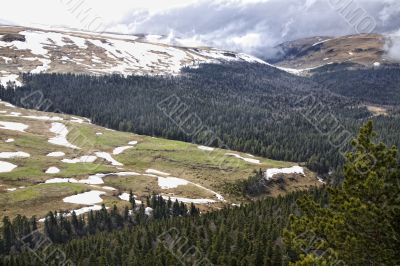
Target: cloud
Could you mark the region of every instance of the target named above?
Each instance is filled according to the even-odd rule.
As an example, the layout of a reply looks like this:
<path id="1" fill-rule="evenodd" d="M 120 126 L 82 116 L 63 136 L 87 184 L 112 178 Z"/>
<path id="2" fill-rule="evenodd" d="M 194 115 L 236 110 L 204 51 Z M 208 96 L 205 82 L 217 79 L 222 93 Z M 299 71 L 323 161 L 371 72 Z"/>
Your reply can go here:
<path id="1" fill-rule="evenodd" d="M 396 32 L 390 34 L 388 39 L 385 45 L 386 54 L 389 58 L 393 60 L 400 61 L 400 30 Z"/>
<path id="2" fill-rule="evenodd" d="M 352 0 L 299 0 L 237 1 L 206 1 L 195 2 L 190 5 L 152 13 L 145 11 L 141 13 L 132 12 L 116 23 L 108 25 L 109 30 L 123 31 L 127 33 L 148 33 L 166 35 L 171 33 L 175 36 L 195 39 L 200 42 L 215 47 L 249 53 L 264 57 L 273 55 L 276 51 L 272 48 L 282 42 L 310 36 L 331 36 L 351 34 L 357 33 L 355 27 L 344 16 L 351 16 L 354 10 L 344 10 L 349 13 L 340 12 L 340 6 L 333 6 L 329 3 L 349 2 Z M 400 6 L 397 0 L 387 0 L 383 1 L 373 0 L 353 0 L 357 8 L 362 8 L 376 23 L 375 32 L 386 32 L 400 29 Z"/>
<path id="3" fill-rule="evenodd" d="M 143 33 L 164 35 L 181 38 L 188 44 L 202 44 L 229 50 L 241 51 L 263 57 L 275 54 L 273 47 L 282 42 L 310 36 L 333 36 L 357 33 L 356 29 L 345 16 L 351 17 L 356 8 L 362 8 L 376 23 L 375 32 L 393 32 L 400 29 L 400 0 L 168 0 L 149 0 L 145 1 L 131 0 L 100 1 L 94 0 L 39 0 L 35 1 L 15 0 L 9 1 L 0 9 L 0 18 L 19 24 L 32 26 L 37 23 L 51 25 L 61 25 L 88 30 L 102 30 L 124 33 Z M 89 17 L 97 19 L 96 23 L 103 26 L 87 28 L 88 21 L 82 22 L 83 13 L 88 13 Z M 352 2 L 353 10 L 342 10 L 343 5 Z M 73 8 L 81 2 L 83 3 L 77 11 Z M 38 8 L 39 5 L 47 8 Z"/>

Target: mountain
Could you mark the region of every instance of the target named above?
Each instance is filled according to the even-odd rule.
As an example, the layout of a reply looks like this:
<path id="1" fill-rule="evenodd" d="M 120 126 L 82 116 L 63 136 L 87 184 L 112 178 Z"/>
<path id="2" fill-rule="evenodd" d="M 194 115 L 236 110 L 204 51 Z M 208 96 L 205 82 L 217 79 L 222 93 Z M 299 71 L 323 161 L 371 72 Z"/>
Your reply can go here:
<path id="1" fill-rule="evenodd" d="M 97 75 L 118 73 L 124 75 L 134 74 L 139 75 L 153 75 L 178 74 L 183 67 L 195 67 L 202 63 L 218 63 L 228 61 L 264 63 L 264 61 L 249 55 L 231 52 L 205 47 L 184 47 L 185 42 L 181 40 L 171 40 L 165 36 L 151 35 L 126 35 L 107 33 L 95 33 L 64 29 L 41 29 L 12 26 L 0 26 L 0 78 L 3 86 L 9 81 L 16 81 L 17 85 L 21 82 L 20 73 L 73 73 Z"/>
<path id="2" fill-rule="evenodd" d="M 378 67 L 382 65 L 389 66 L 399 63 L 387 56 L 386 51 L 387 46 L 390 42 L 389 38 L 383 35 L 377 34 L 360 34 L 337 37 L 319 36 L 291 41 L 280 44 L 276 47 L 279 51 L 278 56 L 267 61 L 274 63 L 278 67 L 295 74 L 307 73 L 312 70 L 325 66 L 329 69 L 339 64 L 348 68 L 369 68 Z"/>

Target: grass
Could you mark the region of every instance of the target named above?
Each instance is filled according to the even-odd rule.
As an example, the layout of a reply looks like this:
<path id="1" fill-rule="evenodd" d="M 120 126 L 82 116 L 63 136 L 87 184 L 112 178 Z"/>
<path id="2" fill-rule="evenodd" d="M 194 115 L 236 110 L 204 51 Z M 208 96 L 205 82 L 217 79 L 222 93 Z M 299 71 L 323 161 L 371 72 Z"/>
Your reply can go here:
<path id="1" fill-rule="evenodd" d="M 0 193 L 1 218 L 5 216 L 14 216 L 17 214 L 22 214 L 29 217 L 33 215 L 44 216 L 48 211 L 53 210 L 67 209 L 72 207 L 77 208 L 72 204 L 63 203 L 62 198 L 67 196 L 83 192 L 89 189 L 87 185 L 66 183 L 64 184 L 41 184 L 28 187 L 11 192 Z"/>
<path id="2" fill-rule="evenodd" d="M 3 159 L 19 166 L 10 173 L 0 173 L 0 188 L 27 186 L 14 192 L 0 192 L 0 206 L 3 215 L 14 215 L 21 213 L 29 216 L 33 215 L 44 216 L 48 210 L 67 209 L 78 209 L 80 205 L 63 203 L 62 198 L 87 189 L 100 189 L 81 184 L 37 184 L 48 179 L 57 177 L 82 179 L 97 173 L 109 173 L 127 171 L 143 173 L 150 168 L 169 173 L 173 176 L 185 179 L 215 191 L 222 194 L 225 183 L 248 178 L 254 170 L 273 168 L 291 167 L 295 163 L 278 161 L 257 157 L 253 158 L 260 160 L 261 164 L 252 164 L 231 156 L 225 156 L 226 153 L 235 153 L 248 158 L 250 156 L 243 153 L 220 149 L 210 152 L 198 149 L 197 145 L 183 142 L 156 138 L 128 133 L 109 130 L 95 125 L 85 123 L 81 124 L 62 121 L 69 129 L 68 141 L 82 149 L 75 150 L 49 143 L 48 139 L 55 135 L 48 131 L 52 122 L 31 120 L 20 117 L 7 117 L 0 115 L 0 121 L 13 121 L 27 124 L 31 127 L 24 133 L 0 129 L 0 135 L 1 151 L 23 151 L 30 154 L 31 158 L 9 159 Z M 115 204 L 120 207 L 124 207 L 127 203 L 118 199 L 118 193 L 133 191 L 136 196 L 144 197 L 156 192 L 166 195 L 190 198 L 213 198 L 212 194 L 191 184 L 173 189 L 163 190 L 158 186 L 157 177 L 141 176 L 109 176 L 104 178 L 105 186 L 115 187 L 118 191 L 107 191 L 107 195 L 103 197 L 105 204 L 109 207 Z M 94 163 L 82 164 L 68 164 L 60 162 L 64 158 L 75 158 L 85 155 L 93 155 L 96 150 L 111 153 L 115 147 L 127 146 L 129 141 L 138 141 L 138 144 L 119 155 L 112 155 L 114 159 L 124 164 L 124 167 L 115 167 L 104 161 L 99 159 Z M 289 183 L 288 190 L 304 189 L 315 181 L 315 177 L 310 172 L 304 181 Z M 44 113 L 16 108 L 9 111 L 24 113 L 22 115 L 50 115 Z M 46 157 L 49 152 L 61 151 L 65 153 L 65 157 L 58 158 Z M 46 169 L 53 166 L 59 168 L 61 172 L 53 175 L 45 174 Z M 7 138 L 14 138 L 16 142 L 8 143 L 3 143 Z M 237 197 L 227 198 L 233 202 L 239 202 Z M 56 114 L 67 119 L 70 117 Z M 277 190 L 276 195 L 283 193 Z M 99 131 L 103 135 L 96 135 Z"/>

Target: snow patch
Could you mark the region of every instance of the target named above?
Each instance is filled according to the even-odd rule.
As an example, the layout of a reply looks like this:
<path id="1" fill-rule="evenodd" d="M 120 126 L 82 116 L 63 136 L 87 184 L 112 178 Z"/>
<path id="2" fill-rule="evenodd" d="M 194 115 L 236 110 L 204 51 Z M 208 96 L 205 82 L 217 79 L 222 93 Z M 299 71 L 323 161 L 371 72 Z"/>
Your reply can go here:
<path id="1" fill-rule="evenodd" d="M 215 149 L 211 147 L 203 146 L 198 146 L 198 149 L 208 151 L 214 151 Z"/>
<path id="2" fill-rule="evenodd" d="M 95 154 L 100 158 L 101 158 L 111 163 L 112 165 L 117 166 L 123 166 L 123 164 L 117 161 L 113 158 L 112 157 L 109 153 L 103 152 L 96 152 Z"/>
<path id="3" fill-rule="evenodd" d="M 229 156 L 233 156 L 237 158 L 245 161 L 249 163 L 256 164 L 260 164 L 260 160 L 250 158 L 246 158 L 241 156 L 237 154 L 231 153 L 226 153 L 225 155 Z"/>
<path id="4" fill-rule="evenodd" d="M 63 159 L 62 162 L 71 164 L 82 163 L 92 163 L 97 160 L 97 157 L 95 156 L 80 156 L 82 157 L 71 159 Z"/>
<path id="5" fill-rule="evenodd" d="M 173 177 L 158 177 L 158 185 L 159 185 L 161 189 L 169 189 L 176 188 L 181 185 L 188 185 L 190 182 L 184 179 Z"/>
<path id="6" fill-rule="evenodd" d="M 122 153 L 126 150 L 131 149 L 129 148 L 133 148 L 133 146 L 121 146 L 123 147 L 118 147 L 113 150 L 113 155 L 118 155 Z"/>
<path id="7" fill-rule="evenodd" d="M 14 164 L 2 161 L 0 161 L 0 173 L 3 173 L 10 172 L 16 168 L 17 166 L 18 165 L 14 165 Z"/>
<path id="8" fill-rule="evenodd" d="M 47 169 L 45 173 L 48 174 L 56 174 L 60 172 L 60 169 L 56 167 L 51 167 Z"/>
<path id="9" fill-rule="evenodd" d="M 50 132 L 51 132 L 57 135 L 56 136 L 52 138 L 49 139 L 49 143 L 51 143 L 57 145 L 63 146 L 74 149 L 79 149 L 78 147 L 68 142 L 67 137 L 68 133 L 69 133 L 67 128 L 64 124 L 55 122 L 51 124 Z"/>
<path id="10" fill-rule="evenodd" d="M 171 174 L 164 172 L 153 169 L 147 169 L 145 172 L 148 174 L 152 174 L 165 176 L 169 176 Z"/>
<path id="11" fill-rule="evenodd" d="M 210 199 L 195 199 L 180 197 L 169 197 L 173 202 L 177 200 L 178 200 L 178 202 L 188 203 L 201 204 L 205 204 L 216 203 L 217 201 Z"/>
<path id="12" fill-rule="evenodd" d="M 63 201 L 67 203 L 78 204 L 87 205 L 91 205 L 95 204 L 100 203 L 103 201 L 101 197 L 99 196 L 106 194 L 105 192 L 101 191 L 92 190 L 92 191 L 82 193 L 64 198 Z"/>
<path id="13" fill-rule="evenodd" d="M 26 158 L 30 157 L 30 154 L 23 152 L 17 151 L 19 152 L 0 152 L 0 158 L 2 159 L 19 158 Z"/>
<path id="14" fill-rule="evenodd" d="M 265 173 L 264 174 L 265 178 L 268 180 L 272 179 L 274 175 L 279 174 L 300 174 L 304 175 L 304 170 L 302 167 L 298 166 L 294 166 L 290 168 L 275 168 L 267 169 Z"/>
<path id="15" fill-rule="evenodd" d="M 0 121 L 0 129 L 12 130 L 14 131 L 25 132 L 25 130 L 30 126 L 21 123 L 13 122 L 8 122 Z"/>
<path id="16" fill-rule="evenodd" d="M 129 200 L 130 194 L 128 193 L 122 193 L 122 194 L 118 196 L 121 200 L 128 201 L 129 203 Z M 142 201 L 138 200 L 136 200 L 135 199 L 135 201 L 136 204 L 142 204 Z M 138 197 L 134 195 L 134 198 L 136 199 Z"/>
<path id="17" fill-rule="evenodd" d="M 61 157 L 65 156 L 65 153 L 63 152 L 52 152 L 48 154 L 45 156 L 52 157 Z"/>

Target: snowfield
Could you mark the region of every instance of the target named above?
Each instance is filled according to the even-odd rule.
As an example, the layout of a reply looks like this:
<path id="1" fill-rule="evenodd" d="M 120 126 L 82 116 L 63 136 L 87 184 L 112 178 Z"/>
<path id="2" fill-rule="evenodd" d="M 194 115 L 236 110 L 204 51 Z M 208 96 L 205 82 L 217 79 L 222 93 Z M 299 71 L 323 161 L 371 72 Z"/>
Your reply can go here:
<path id="1" fill-rule="evenodd" d="M 0 161 L 0 173 L 5 173 L 10 172 L 16 168 L 17 166 L 18 165 L 14 165 L 14 164 L 2 161 Z"/>
<path id="2" fill-rule="evenodd" d="M 67 137 L 67 136 L 69 132 L 67 128 L 64 124 L 56 122 L 51 124 L 50 132 L 51 132 L 57 135 L 56 136 L 52 138 L 49 139 L 49 143 L 66 147 L 74 149 L 79 149 L 78 147 L 68 142 Z"/>
<path id="3" fill-rule="evenodd" d="M 30 157 L 30 154 L 23 152 L 0 152 L 0 159 L 4 159 L 17 158 L 26 158 Z"/>
<path id="4" fill-rule="evenodd" d="M 265 173 L 264 174 L 265 178 L 268 180 L 272 179 L 274 175 L 279 174 L 300 174 L 304 175 L 304 170 L 302 167 L 298 166 L 294 166 L 290 168 L 275 168 L 267 169 Z"/>
<path id="5" fill-rule="evenodd" d="M 99 203 L 101 203 L 103 201 L 101 197 L 99 196 L 106 194 L 105 192 L 101 191 L 92 190 L 92 191 L 87 192 L 71 196 L 67 197 L 63 199 L 64 202 L 69 203 L 85 205 L 93 205 Z"/>
<path id="6" fill-rule="evenodd" d="M 22 123 L 12 122 L 8 122 L 0 121 L 0 129 L 12 130 L 14 131 L 25 132 L 26 128 L 27 130 L 29 126 Z"/>
<path id="7" fill-rule="evenodd" d="M 17 68 L 29 73 L 41 73 L 56 72 L 66 67 L 76 73 L 95 74 L 93 75 L 118 73 L 122 75 L 156 75 L 165 74 L 175 75 L 180 74 L 182 67 L 195 67 L 203 63 L 220 63 L 231 61 L 267 64 L 262 60 L 244 53 L 236 53 L 202 46 L 182 40 L 157 35 L 137 36 L 131 36 L 116 34 L 104 34 L 61 29 L 54 30 L 49 28 L 39 29 L 31 29 L 25 28 L 18 32 L 25 37 L 25 41 L 14 41 L 8 42 L 0 41 L 0 48 L 10 50 L 13 56 L 19 57 Z M 17 86 L 23 85 L 19 82 L 19 72 L 13 70 L 0 73 L 0 81 L 4 86 L 9 81 L 15 81 Z M 13 64 L 11 56 L 5 56 L 5 61 Z"/>

